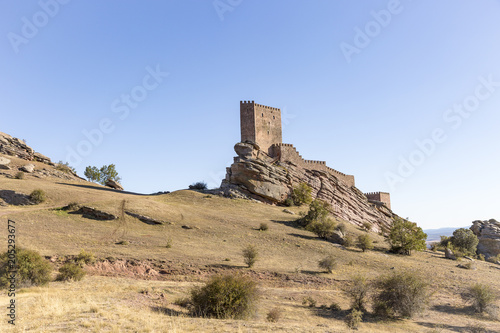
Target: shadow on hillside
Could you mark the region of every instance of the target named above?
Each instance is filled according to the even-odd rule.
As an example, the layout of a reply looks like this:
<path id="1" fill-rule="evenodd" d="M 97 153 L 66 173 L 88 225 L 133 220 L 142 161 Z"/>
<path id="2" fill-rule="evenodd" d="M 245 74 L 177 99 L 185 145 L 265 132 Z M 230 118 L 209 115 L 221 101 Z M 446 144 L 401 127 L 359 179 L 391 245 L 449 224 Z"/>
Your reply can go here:
<path id="1" fill-rule="evenodd" d="M 180 311 L 165 307 L 157 306 L 152 306 L 151 309 L 152 311 L 156 312 L 170 316 L 190 316 L 189 313 Z"/>
<path id="2" fill-rule="evenodd" d="M 238 269 L 247 268 L 247 266 L 241 265 L 236 265 L 221 263 L 223 264 L 217 263 L 219 264 L 210 264 L 206 265 L 207 267 L 225 269 Z"/>
<path id="3" fill-rule="evenodd" d="M 432 307 L 432 310 L 445 313 L 451 314 L 466 315 L 474 313 L 474 311 L 472 307 L 460 307 L 448 305 L 436 305 Z"/>
<path id="4" fill-rule="evenodd" d="M 149 194 L 136 193 L 136 192 L 123 191 L 110 188 L 94 186 L 90 185 L 77 184 L 73 184 L 57 182 L 56 184 L 70 186 L 95 190 L 107 191 L 117 193 L 129 194 L 133 195 L 144 196 L 148 196 Z"/>
<path id="5" fill-rule="evenodd" d="M 414 322 L 417 324 L 425 327 L 430 329 L 441 330 L 448 330 L 454 332 L 463 332 L 467 331 L 467 327 L 455 326 L 444 324 L 437 324 L 425 322 Z"/>
<path id="6" fill-rule="evenodd" d="M 305 235 L 294 233 L 288 233 L 288 235 L 304 239 L 309 240 L 313 240 L 320 239 L 316 236 L 313 236 Z"/>
<path id="7" fill-rule="evenodd" d="M 300 227 L 296 221 L 296 220 L 285 221 L 281 220 L 270 220 L 275 223 L 279 223 L 289 227 L 298 228 Z"/>

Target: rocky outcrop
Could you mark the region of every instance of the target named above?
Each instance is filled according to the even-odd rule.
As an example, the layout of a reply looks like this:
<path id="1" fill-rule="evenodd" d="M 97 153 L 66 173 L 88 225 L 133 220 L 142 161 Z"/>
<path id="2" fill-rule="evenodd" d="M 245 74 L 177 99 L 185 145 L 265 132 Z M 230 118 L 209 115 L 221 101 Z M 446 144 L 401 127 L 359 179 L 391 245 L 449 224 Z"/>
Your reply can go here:
<path id="1" fill-rule="evenodd" d="M 29 161 L 36 161 L 51 165 L 54 165 L 49 158 L 41 154 L 36 152 L 23 141 L 17 138 L 15 138 L 5 133 L 0 132 L 0 153 L 7 155 L 17 157 Z"/>
<path id="2" fill-rule="evenodd" d="M 114 220 L 118 218 L 118 217 L 114 215 L 94 208 L 86 206 L 82 206 L 77 210 L 70 213 L 73 214 L 80 214 L 84 217 L 89 219 L 100 220 Z"/>
<path id="3" fill-rule="evenodd" d="M 31 200 L 29 195 L 28 195 L 10 190 L 0 190 L 0 199 L 7 204 L 14 205 L 32 205 L 34 204 Z"/>
<path id="4" fill-rule="evenodd" d="M 35 169 L 35 165 L 33 164 L 29 164 L 22 166 L 18 169 L 21 171 L 29 173 L 33 173 L 33 172 Z"/>
<path id="5" fill-rule="evenodd" d="M 3 157 L 0 157 L 0 169 L 9 170 L 10 170 L 9 163 L 10 165 L 11 160 Z"/>
<path id="6" fill-rule="evenodd" d="M 470 228 L 479 239 L 479 243 L 477 247 L 477 251 L 482 254 L 487 258 L 500 254 L 500 223 L 494 219 L 491 219 L 486 221 L 482 221 L 478 220 L 473 222 L 473 224 Z"/>
<path id="7" fill-rule="evenodd" d="M 140 220 L 141 222 L 152 225 L 156 225 L 171 224 L 170 222 L 159 220 L 146 216 L 138 214 L 132 212 L 126 211 L 125 213 L 130 216 L 134 217 Z"/>
<path id="8" fill-rule="evenodd" d="M 123 187 L 117 182 L 111 179 L 108 179 L 105 184 L 108 187 L 119 190 L 123 190 Z"/>
<path id="9" fill-rule="evenodd" d="M 330 204 L 332 213 L 339 218 L 350 222 L 361 227 L 364 222 L 373 223 L 373 231 L 378 231 L 389 228 L 392 223 L 393 212 L 383 204 L 373 204 L 368 201 L 366 196 L 354 186 L 350 186 L 330 173 L 323 171 L 309 169 L 296 165 L 291 162 L 281 162 L 271 158 L 266 154 L 259 150 L 257 146 L 250 143 L 239 143 L 235 145 L 235 150 L 238 155 L 231 166 L 227 170 L 226 178 L 222 182 L 220 191 L 223 195 L 231 197 L 244 197 L 275 204 L 284 203 L 291 193 L 293 187 L 301 183 L 307 183 L 312 189 L 313 198 L 320 199 Z"/>

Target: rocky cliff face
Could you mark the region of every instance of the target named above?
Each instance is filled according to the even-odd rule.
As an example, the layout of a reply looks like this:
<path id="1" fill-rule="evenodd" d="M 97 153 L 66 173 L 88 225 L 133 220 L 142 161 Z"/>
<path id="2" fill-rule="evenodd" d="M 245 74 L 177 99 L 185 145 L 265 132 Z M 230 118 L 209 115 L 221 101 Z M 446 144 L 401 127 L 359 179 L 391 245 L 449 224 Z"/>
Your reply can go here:
<path id="1" fill-rule="evenodd" d="M 20 158 L 25 160 L 32 161 L 36 161 L 51 165 L 54 165 L 49 158 L 41 154 L 36 152 L 24 142 L 5 133 L 0 132 L 0 153 L 3 154 Z"/>
<path id="2" fill-rule="evenodd" d="M 487 221 L 479 221 L 481 220 L 474 221 L 472 227 L 470 228 L 479 239 L 479 243 L 477 247 L 478 252 L 483 254 L 487 258 L 500 254 L 500 223 L 494 219 L 491 219 Z"/>
<path id="3" fill-rule="evenodd" d="M 238 155 L 231 166 L 227 171 L 226 178 L 222 181 L 221 188 L 222 193 L 227 196 L 249 198 L 270 203 L 283 203 L 289 196 L 294 186 L 303 182 L 311 186 L 313 198 L 322 200 L 330 204 L 332 213 L 338 217 L 359 226 L 366 222 L 372 223 L 372 231 L 378 231 L 389 228 L 395 215 L 382 203 L 370 203 L 362 192 L 355 187 L 350 187 L 331 174 L 321 171 L 303 168 L 290 162 L 282 162 L 274 160 L 259 150 L 258 146 L 248 143 L 239 143 L 235 145 L 235 150 Z"/>

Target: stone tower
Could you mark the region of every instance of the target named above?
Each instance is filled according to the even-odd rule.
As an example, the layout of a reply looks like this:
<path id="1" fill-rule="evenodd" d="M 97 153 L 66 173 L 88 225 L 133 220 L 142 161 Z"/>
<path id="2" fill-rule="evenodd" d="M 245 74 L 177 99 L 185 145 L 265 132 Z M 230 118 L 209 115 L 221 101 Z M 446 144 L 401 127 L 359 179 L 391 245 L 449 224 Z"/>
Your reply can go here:
<path id="1" fill-rule="evenodd" d="M 250 141 L 258 144 L 261 150 L 270 154 L 270 149 L 272 145 L 282 143 L 281 113 L 280 109 L 263 105 L 257 104 L 253 101 L 240 101 L 240 116 L 241 142 Z"/>

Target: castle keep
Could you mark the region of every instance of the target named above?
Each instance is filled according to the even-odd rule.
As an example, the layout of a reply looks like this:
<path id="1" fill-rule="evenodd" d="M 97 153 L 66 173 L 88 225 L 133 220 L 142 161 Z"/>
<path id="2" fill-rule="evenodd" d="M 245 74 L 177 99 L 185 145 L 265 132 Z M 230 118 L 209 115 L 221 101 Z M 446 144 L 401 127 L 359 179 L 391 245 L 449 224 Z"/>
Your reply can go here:
<path id="1" fill-rule="evenodd" d="M 305 169 L 323 171 L 334 176 L 350 187 L 354 187 L 355 183 L 354 176 L 345 174 L 327 166 L 325 161 L 307 160 L 303 158 L 292 144 L 282 143 L 281 110 L 278 108 L 271 107 L 258 104 L 253 101 L 240 101 L 240 116 L 241 142 L 251 142 L 257 144 L 262 152 L 266 153 L 269 157 L 281 162 L 290 162 Z M 378 204 L 385 204 L 390 210 L 390 194 L 383 192 L 373 192 L 364 194 L 369 201 Z"/>

